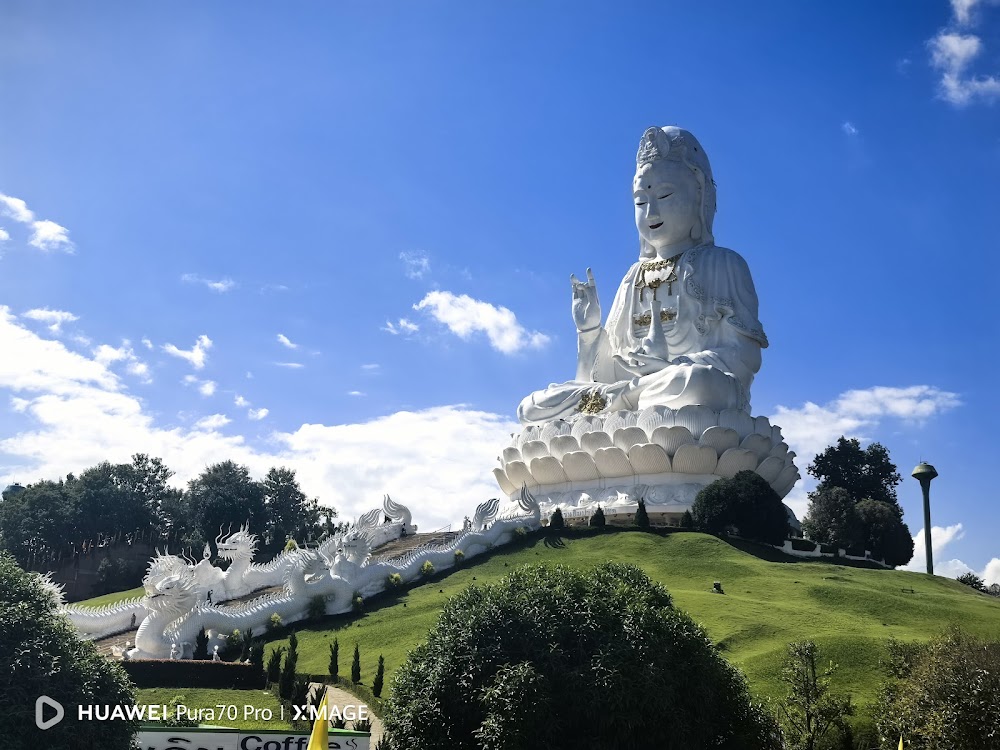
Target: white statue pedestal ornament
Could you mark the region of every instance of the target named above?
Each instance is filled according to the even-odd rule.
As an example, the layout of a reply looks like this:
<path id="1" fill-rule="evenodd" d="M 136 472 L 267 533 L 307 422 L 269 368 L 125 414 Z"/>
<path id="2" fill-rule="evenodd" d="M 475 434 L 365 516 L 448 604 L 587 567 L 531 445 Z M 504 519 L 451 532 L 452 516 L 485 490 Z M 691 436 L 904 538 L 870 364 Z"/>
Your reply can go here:
<path id="1" fill-rule="evenodd" d="M 523 487 L 532 493 L 547 516 L 558 506 L 566 516 L 587 515 L 599 505 L 608 513 L 634 513 L 641 499 L 650 513 L 664 513 L 668 523 L 678 523 L 703 486 L 745 470 L 757 471 L 784 498 L 799 478 L 792 452 L 767 417 L 750 415 L 750 387 L 768 342 L 758 317 L 758 300 L 748 266 L 739 254 L 715 244 L 712 229 L 716 205 L 716 187 L 706 153 L 690 132 L 673 126 L 648 129 L 641 138 L 632 188 L 640 256 L 624 276 L 604 324 L 595 279 L 589 268 L 585 283 L 571 276 L 573 318 L 577 328 L 578 352 L 576 379 L 528 394 L 517 408 L 523 428 L 506 449 L 494 474 L 502 490 L 513 500 Z"/>

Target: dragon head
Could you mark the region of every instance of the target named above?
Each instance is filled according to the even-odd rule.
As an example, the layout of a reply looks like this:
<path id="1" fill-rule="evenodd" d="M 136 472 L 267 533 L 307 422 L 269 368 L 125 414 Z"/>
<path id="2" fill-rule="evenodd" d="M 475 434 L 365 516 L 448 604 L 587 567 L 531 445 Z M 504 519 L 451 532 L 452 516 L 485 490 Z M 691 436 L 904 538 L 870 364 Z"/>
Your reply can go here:
<path id="1" fill-rule="evenodd" d="M 220 534 L 216 539 L 219 558 L 231 560 L 239 559 L 251 559 L 256 551 L 257 537 L 249 531 L 248 525 L 244 524 L 238 531 L 223 536 L 220 528 Z"/>
<path id="2" fill-rule="evenodd" d="M 179 557 L 157 552 L 157 556 L 153 558 L 143 582 L 145 593 L 145 604 L 150 610 L 163 612 L 178 613 L 188 611 L 196 602 L 197 585 L 193 571 L 185 561 Z"/>

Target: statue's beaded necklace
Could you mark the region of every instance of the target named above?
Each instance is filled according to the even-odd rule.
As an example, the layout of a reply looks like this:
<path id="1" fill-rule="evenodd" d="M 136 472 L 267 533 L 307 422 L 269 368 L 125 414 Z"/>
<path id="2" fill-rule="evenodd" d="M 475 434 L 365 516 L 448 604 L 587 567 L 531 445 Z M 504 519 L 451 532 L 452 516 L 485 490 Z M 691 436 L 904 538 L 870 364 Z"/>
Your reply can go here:
<path id="1" fill-rule="evenodd" d="M 657 292 L 660 287 L 665 285 L 668 298 L 673 296 L 673 284 L 679 281 L 676 269 L 677 264 L 683 252 L 667 259 L 641 263 L 636 279 L 635 288 L 639 290 L 639 301 L 643 301 L 645 288 L 651 289 L 653 294 L 653 300 L 657 300 Z M 651 325 L 653 315 L 649 310 L 632 318 L 635 327 L 647 327 Z M 677 314 L 676 310 L 672 308 L 665 308 L 660 311 L 660 320 L 665 323 L 673 320 Z"/>

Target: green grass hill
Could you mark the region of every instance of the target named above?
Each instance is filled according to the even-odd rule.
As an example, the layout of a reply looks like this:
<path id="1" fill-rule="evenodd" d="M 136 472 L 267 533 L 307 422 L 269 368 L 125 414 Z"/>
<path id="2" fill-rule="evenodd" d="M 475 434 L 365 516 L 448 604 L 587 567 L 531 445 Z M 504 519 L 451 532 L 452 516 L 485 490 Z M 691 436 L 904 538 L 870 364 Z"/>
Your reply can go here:
<path id="1" fill-rule="evenodd" d="M 926 640 L 954 622 L 979 636 L 1000 637 L 1000 599 L 980 594 L 953 580 L 909 572 L 862 568 L 824 562 L 802 562 L 770 549 L 747 545 L 742 549 L 714 537 L 696 533 L 651 534 L 634 531 L 607 532 L 589 536 L 566 536 L 556 541 L 537 535 L 414 588 L 373 598 L 360 616 L 331 618 L 298 627 L 300 673 L 326 674 L 331 640 L 340 639 L 340 676 L 349 676 L 355 642 L 361 647 L 362 683 L 370 686 L 379 654 L 386 658 L 386 685 L 409 651 L 425 638 L 446 599 L 471 584 L 495 581 L 516 566 L 532 563 L 555 563 L 584 568 L 608 561 L 635 563 L 670 591 L 676 604 L 703 625 L 726 657 L 745 672 L 754 691 L 761 696 L 781 696 L 780 667 L 789 641 L 811 639 L 818 643 L 823 658 L 840 664 L 834 680 L 835 688 L 853 693 L 856 703 L 867 704 L 874 698 L 882 677 L 879 665 L 889 636 L 905 641 Z M 711 593 L 713 580 L 722 582 L 725 595 Z M 287 644 L 287 639 L 273 639 L 268 645 Z"/>

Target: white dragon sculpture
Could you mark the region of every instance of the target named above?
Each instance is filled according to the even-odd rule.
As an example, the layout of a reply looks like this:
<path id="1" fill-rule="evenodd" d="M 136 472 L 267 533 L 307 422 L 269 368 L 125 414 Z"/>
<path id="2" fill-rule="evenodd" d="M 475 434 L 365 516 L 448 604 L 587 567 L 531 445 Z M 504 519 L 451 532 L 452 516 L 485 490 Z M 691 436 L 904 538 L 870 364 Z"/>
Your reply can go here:
<path id="1" fill-rule="evenodd" d="M 176 555 L 157 554 L 144 580 L 146 595 L 142 601 L 148 613 L 137 632 L 135 646 L 129 658 L 168 658 L 173 644 L 184 659 L 191 657 L 198 633 L 203 627 L 212 641 L 218 642 L 236 630 L 264 633 L 274 613 L 286 624 L 305 618 L 312 600 L 321 596 L 327 615 L 351 612 L 355 595 L 370 596 L 387 589 L 391 575 L 398 574 L 403 583 L 417 579 L 428 560 L 439 571 L 456 565 L 455 552 L 460 550 L 467 559 L 513 539 L 517 528 L 539 528 L 542 516 L 537 502 L 524 487 L 515 506 L 495 521 L 500 504 L 494 499 L 478 507 L 475 524 L 444 546 L 414 549 L 400 559 L 376 561 L 371 560 L 372 531 L 378 523 L 378 512 L 365 514 L 351 529 L 328 540 L 315 550 L 300 550 L 285 564 L 282 589 L 236 604 L 209 603 L 200 595 L 201 587 L 193 565 Z"/>

